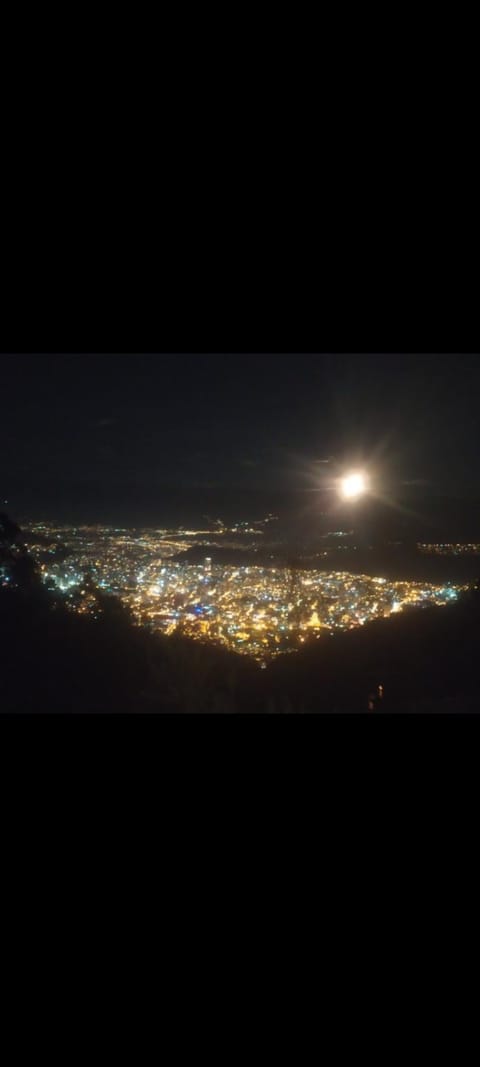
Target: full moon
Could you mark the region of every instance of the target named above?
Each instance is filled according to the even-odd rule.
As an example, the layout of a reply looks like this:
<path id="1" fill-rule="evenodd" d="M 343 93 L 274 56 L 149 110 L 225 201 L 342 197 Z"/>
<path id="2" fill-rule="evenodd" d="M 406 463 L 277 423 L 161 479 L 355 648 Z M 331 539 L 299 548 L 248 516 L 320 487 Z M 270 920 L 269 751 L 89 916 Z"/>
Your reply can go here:
<path id="1" fill-rule="evenodd" d="M 358 498 L 366 492 L 367 485 L 365 476 L 362 473 L 358 472 L 356 473 L 351 473 L 341 479 L 340 484 L 340 491 L 343 498 L 347 500 L 353 500 Z"/>

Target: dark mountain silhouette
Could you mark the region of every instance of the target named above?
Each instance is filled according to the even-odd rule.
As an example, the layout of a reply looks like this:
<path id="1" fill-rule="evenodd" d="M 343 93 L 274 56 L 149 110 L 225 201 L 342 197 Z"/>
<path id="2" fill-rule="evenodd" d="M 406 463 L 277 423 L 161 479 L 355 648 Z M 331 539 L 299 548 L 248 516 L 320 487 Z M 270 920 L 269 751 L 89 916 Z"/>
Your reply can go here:
<path id="1" fill-rule="evenodd" d="M 479 701 L 477 664 L 480 653 L 480 583 L 477 588 L 466 594 L 455 604 L 443 607 L 412 608 L 399 615 L 370 623 L 360 629 L 312 641 L 293 656 L 278 658 L 267 672 L 270 695 L 274 705 L 282 699 L 298 712 L 328 711 L 333 712 L 371 711 L 392 713 L 478 711 Z"/>
<path id="2" fill-rule="evenodd" d="M 305 485 L 300 477 L 290 489 L 273 490 L 201 486 L 176 488 L 160 484 L 149 491 L 143 484 L 124 482 L 120 485 L 89 485 L 70 479 L 59 484 L 40 480 L 26 492 L 17 491 L 15 509 L 17 515 L 25 514 L 32 518 L 56 518 L 59 522 L 102 523 L 131 527 L 152 526 L 203 528 L 205 515 L 235 523 L 240 520 L 258 521 L 270 513 L 279 517 L 279 526 L 296 541 L 301 541 L 314 530 L 321 532 L 355 526 L 366 543 L 377 543 L 387 539 L 435 540 L 452 539 L 474 540 L 480 527 L 480 502 L 473 493 L 439 493 L 433 486 L 393 485 L 391 500 L 364 499 L 360 508 L 351 508 L 340 501 L 336 492 Z"/>

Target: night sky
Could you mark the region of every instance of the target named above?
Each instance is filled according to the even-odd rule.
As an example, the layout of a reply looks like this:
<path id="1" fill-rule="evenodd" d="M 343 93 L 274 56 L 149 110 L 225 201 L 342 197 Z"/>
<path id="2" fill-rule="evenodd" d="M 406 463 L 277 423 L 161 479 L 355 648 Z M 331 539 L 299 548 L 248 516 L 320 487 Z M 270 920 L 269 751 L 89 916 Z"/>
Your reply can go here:
<path id="1" fill-rule="evenodd" d="M 386 488 L 412 483 L 425 486 L 425 492 L 480 494 L 480 427 L 478 417 L 480 389 L 480 356 L 468 355 L 291 355 L 5 355 L 1 357 L 2 413 L 0 428 L 1 467 L 0 491 L 11 512 L 60 516 L 74 506 L 76 514 L 91 518 L 99 504 L 115 501 L 116 516 L 124 506 L 126 523 L 132 498 L 148 512 L 165 490 L 175 488 L 184 492 L 226 487 L 229 491 L 315 488 L 337 466 L 366 463 L 374 467 Z"/>

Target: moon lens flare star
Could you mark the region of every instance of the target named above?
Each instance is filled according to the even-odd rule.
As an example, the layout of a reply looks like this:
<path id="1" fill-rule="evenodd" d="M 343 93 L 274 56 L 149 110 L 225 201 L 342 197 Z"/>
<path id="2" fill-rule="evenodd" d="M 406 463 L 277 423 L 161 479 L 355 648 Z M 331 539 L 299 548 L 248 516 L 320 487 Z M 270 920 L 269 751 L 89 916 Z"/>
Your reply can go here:
<path id="1" fill-rule="evenodd" d="M 367 490 L 367 481 L 365 475 L 361 472 L 352 472 L 340 479 L 340 493 L 344 500 L 354 500 L 364 495 Z"/>

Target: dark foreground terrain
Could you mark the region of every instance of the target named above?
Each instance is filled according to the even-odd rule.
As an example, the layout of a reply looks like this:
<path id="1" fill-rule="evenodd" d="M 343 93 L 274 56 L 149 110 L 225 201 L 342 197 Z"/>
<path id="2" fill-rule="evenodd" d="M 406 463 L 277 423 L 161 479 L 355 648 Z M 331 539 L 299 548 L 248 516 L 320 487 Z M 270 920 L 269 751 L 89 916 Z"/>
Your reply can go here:
<path id="1" fill-rule="evenodd" d="M 120 603 L 90 586 L 84 593 L 94 602 L 94 616 L 68 611 L 62 599 L 43 587 L 18 528 L 4 516 L 0 518 L 0 709 L 4 712 L 63 712 L 104 713 L 127 712 L 377 713 L 476 712 L 478 704 L 478 664 L 480 660 L 480 592 L 475 590 L 450 607 L 412 610 L 357 630 L 312 642 L 297 653 L 281 657 L 263 672 L 248 658 L 180 637 L 161 637 L 136 628 Z"/>

